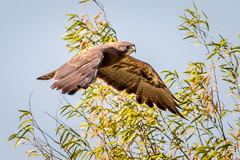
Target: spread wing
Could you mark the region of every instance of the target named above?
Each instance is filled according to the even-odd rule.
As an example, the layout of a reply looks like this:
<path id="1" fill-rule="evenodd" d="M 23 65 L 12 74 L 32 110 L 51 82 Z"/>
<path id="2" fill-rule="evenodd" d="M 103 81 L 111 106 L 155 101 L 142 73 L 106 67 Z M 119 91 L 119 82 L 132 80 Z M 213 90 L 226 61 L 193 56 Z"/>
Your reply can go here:
<path id="1" fill-rule="evenodd" d="M 90 84 L 94 83 L 97 77 L 97 74 L 98 70 L 103 58 L 103 55 L 100 49 L 92 49 L 85 52 L 84 52 L 73 58 L 68 62 L 64 64 L 60 67 L 54 71 L 50 73 L 37 78 L 39 80 L 46 80 L 52 78 L 56 80 L 51 87 L 51 88 L 55 88 L 58 90 L 62 90 L 62 94 L 67 93 L 71 95 L 75 93 L 81 88 L 87 89 Z"/>
<path id="2" fill-rule="evenodd" d="M 154 107 L 154 104 L 159 108 L 163 110 L 167 109 L 173 113 L 179 115 L 184 118 L 180 113 L 177 108 L 178 107 L 180 108 L 176 102 L 176 99 L 169 90 L 159 76 L 150 65 L 146 63 L 136 59 L 130 56 L 128 56 L 111 66 L 99 68 L 98 77 L 102 79 L 115 88 L 120 91 L 125 90 L 129 94 L 133 93 L 136 95 L 136 99 L 139 104 L 145 103 L 150 107 Z"/>

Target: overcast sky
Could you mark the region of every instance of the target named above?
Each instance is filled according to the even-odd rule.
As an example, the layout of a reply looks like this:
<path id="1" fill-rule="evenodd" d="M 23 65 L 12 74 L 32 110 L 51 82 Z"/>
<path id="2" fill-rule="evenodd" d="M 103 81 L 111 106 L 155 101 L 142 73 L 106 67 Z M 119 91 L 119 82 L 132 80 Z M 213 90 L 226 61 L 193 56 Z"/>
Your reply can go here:
<path id="1" fill-rule="evenodd" d="M 51 71 L 70 59 L 73 54 L 69 54 L 68 50 L 65 46 L 66 42 L 59 37 L 65 33 L 65 28 L 68 17 L 64 14 L 82 14 L 88 11 L 93 18 L 99 11 L 97 7 L 91 3 L 84 5 L 77 3 L 79 1 L 73 0 L 2 0 L 0 7 L 0 33 L 1 37 L 0 50 L 1 84 L 0 82 L 1 94 L 1 105 L 0 120 L 1 124 L 0 147 L 1 159 L 12 160 L 25 160 L 27 155 L 24 151 L 30 149 L 32 146 L 22 147 L 18 147 L 14 150 L 14 141 L 6 142 L 9 136 L 17 131 L 19 114 L 18 109 L 28 109 L 29 95 L 33 92 L 31 100 L 31 106 L 36 117 L 43 129 L 53 130 L 55 123 L 44 113 L 45 111 L 54 115 L 59 104 L 60 93 L 58 91 L 49 89 L 53 81 L 37 81 L 36 77 Z M 105 5 L 108 19 L 111 23 L 117 33 L 119 41 L 130 41 L 136 45 L 137 53 L 132 56 L 151 64 L 157 72 L 164 70 L 176 70 L 180 72 L 184 71 L 189 61 L 194 61 L 203 60 L 206 52 L 201 46 L 194 46 L 193 41 L 183 40 L 184 32 L 179 31 L 178 26 L 182 23 L 179 15 L 183 15 L 184 9 L 188 8 L 193 9 L 192 0 L 174 0 L 170 1 L 154 0 L 149 1 L 137 0 L 117 0 L 113 1 L 105 0 L 100 1 Z M 195 2 L 199 9 L 204 11 L 209 16 L 210 30 L 210 34 L 218 39 L 217 35 L 220 34 L 231 42 L 239 43 L 238 35 L 240 32 L 239 12 L 240 0 L 202 0 Z M 67 96 L 72 104 L 79 102 L 78 94 L 71 97 Z"/>

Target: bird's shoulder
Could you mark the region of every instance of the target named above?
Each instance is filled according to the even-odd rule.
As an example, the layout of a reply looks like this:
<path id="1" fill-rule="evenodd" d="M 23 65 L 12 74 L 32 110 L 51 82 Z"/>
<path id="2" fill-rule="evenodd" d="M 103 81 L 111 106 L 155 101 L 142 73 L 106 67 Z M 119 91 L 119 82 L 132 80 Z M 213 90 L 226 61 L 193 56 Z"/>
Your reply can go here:
<path id="1" fill-rule="evenodd" d="M 104 56 L 103 55 L 103 49 L 101 47 L 97 46 L 81 52 L 79 53 L 75 56 L 68 62 L 67 61 L 68 65 L 76 66 L 89 63 L 91 62 L 98 61 L 98 62 L 102 60 Z"/>

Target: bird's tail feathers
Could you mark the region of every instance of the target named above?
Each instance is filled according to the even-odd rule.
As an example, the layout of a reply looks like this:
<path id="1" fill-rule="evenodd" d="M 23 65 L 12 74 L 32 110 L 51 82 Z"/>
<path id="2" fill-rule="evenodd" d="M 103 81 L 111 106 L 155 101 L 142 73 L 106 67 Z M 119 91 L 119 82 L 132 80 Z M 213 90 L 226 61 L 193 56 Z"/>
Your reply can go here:
<path id="1" fill-rule="evenodd" d="M 49 73 L 44 75 L 37 78 L 37 80 L 47 80 L 52 79 L 55 75 L 55 71 L 53 71 Z"/>

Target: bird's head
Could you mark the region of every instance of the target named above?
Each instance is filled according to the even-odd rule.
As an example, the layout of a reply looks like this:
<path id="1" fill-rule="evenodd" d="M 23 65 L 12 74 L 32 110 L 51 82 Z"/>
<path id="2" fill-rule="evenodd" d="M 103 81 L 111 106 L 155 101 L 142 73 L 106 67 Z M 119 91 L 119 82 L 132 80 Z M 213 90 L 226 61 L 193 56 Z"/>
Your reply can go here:
<path id="1" fill-rule="evenodd" d="M 109 44 L 114 47 L 114 48 L 118 50 L 118 52 L 120 52 L 126 55 L 127 56 L 131 54 L 132 52 L 136 52 L 136 49 L 134 44 L 129 42 L 114 42 L 110 43 L 107 44 Z"/>

